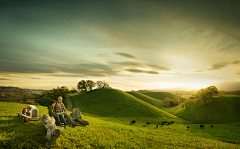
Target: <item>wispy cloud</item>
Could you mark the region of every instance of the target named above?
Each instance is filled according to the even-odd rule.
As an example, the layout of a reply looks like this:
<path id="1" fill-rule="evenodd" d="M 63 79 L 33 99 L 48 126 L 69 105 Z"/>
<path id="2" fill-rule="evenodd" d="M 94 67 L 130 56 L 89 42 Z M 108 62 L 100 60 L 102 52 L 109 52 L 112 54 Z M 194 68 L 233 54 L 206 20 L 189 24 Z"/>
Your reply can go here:
<path id="1" fill-rule="evenodd" d="M 0 78 L 0 80 L 9 80 L 11 79 L 4 78 Z"/>
<path id="2" fill-rule="evenodd" d="M 115 54 L 125 57 L 125 58 L 136 59 L 136 57 L 126 53 L 115 53 Z"/>
<path id="3" fill-rule="evenodd" d="M 125 70 L 133 73 L 142 73 L 155 74 L 159 74 L 159 72 L 155 71 L 149 71 L 137 69 L 127 69 Z"/>
<path id="4" fill-rule="evenodd" d="M 210 69 L 206 69 L 209 70 L 218 70 L 226 67 L 232 64 L 240 64 L 240 61 L 236 60 L 237 61 L 229 62 L 223 62 L 217 63 L 212 65 Z"/>

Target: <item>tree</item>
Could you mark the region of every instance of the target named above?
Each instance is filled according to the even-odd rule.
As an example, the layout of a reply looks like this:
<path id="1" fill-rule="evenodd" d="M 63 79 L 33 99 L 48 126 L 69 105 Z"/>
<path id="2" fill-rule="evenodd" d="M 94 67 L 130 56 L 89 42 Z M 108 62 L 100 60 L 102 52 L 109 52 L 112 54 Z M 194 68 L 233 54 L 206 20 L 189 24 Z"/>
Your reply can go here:
<path id="1" fill-rule="evenodd" d="M 86 93 L 87 91 L 87 85 L 85 80 L 82 80 L 78 82 L 77 86 L 78 90 L 82 91 L 83 89 Z"/>
<path id="2" fill-rule="evenodd" d="M 86 80 L 82 80 L 78 82 L 77 87 L 80 92 L 84 92 L 82 91 L 87 92 L 89 89 L 90 91 L 95 87 L 96 83 L 95 82 L 91 80 L 88 80 L 84 81 Z"/>
<path id="3" fill-rule="evenodd" d="M 195 94 L 195 98 L 199 99 L 205 102 L 205 106 L 207 104 L 207 100 L 213 99 L 213 96 L 218 94 L 219 93 L 217 88 L 214 86 L 210 86 L 206 88 L 203 88 L 200 90 Z"/>
<path id="4" fill-rule="evenodd" d="M 71 93 L 75 94 L 78 93 L 77 89 L 73 87 L 71 90 Z"/>
<path id="5" fill-rule="evenodd" d="M 109 84 L 104 81 L 98 81 L 96 82 L 97 86 L 98 89 L 103 88 L 110 88 Z"/>
<path id="6" fill-rule="evenodd" d="M 86 82 L 87 88 L 88 89 L 91 91 L 94 86 L 95 88 L 96 83 L 95 82 L 91 80 L 87 80 Z"/>

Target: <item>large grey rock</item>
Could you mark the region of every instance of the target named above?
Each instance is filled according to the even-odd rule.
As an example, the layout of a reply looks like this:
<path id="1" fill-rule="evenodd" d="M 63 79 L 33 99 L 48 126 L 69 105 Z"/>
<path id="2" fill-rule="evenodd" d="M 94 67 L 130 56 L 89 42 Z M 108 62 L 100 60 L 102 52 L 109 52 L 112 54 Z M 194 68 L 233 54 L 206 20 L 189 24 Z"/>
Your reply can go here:
<path id="1" fill-rule="evenodd" d="M 40 118 L 42 119 L 40 119 L 42 124 L 46 127 L 47 131 L 47 133 L 46 137 L 49 139 L 53 138 L 58 139 L 56 138 L 60 137 L 61 131 L 58 129 L 57 128 L 55 123 L 55 119 L 54 117 L 50 117 L 45 114 Z"/>
<path id="2" fill-rule="evenodd" d="M 71 112 L 70 116 L 72 119 L 73 120 L 77 120 L 78 121 L 83 125 L 89 125 L 89 122 L 85 120 L 82 119 L 81 115 L 81 111 L 79 111 L 79 108 L 74 108 L 72 114 Z"/>

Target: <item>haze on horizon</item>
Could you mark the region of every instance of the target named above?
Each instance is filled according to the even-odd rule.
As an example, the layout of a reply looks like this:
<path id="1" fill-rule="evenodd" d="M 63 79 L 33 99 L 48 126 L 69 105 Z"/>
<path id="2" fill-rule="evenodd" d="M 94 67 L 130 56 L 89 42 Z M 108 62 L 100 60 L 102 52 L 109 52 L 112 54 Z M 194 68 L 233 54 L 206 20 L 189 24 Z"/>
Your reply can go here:
<path id="1" fill-rule="evenodd" d="M 24 88 L 45 89 L 50 89 L 60 86 L 75 87 L 81 79 L 104 80 L 109 83 L 111 87 L 123 90 L 127 90 L 172 88 L 180 86 L 188 86 L 195 90 L 219 82 L 240 82 L 240 4 L 238 0 L 233 1 L 217 0 L 207 0 L 199 1 L 181 0 L 117 1 L 70 1 L 28 1 L 2 0 L 0 7 L 0 86 L 15 86 Z"/>

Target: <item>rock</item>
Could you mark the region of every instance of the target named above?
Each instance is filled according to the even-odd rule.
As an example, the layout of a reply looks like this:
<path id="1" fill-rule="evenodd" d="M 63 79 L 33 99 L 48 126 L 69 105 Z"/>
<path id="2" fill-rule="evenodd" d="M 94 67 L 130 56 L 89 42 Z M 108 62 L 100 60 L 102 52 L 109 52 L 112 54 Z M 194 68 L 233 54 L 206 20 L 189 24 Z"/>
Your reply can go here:
<path id="1" fill-rule="evenodd" d="M 55 119 L 54 117 L 50 117 L 45 114 L 39 119 L 41 119 L 41 123 L 45 126 L 47 130 L 47 135 L 45 136 L 49 139 L 53 138 L 58 139 L 56 138 L 60 137 L 61 131 L 58 129 L 57 128 L 55 123 Z"/>
<path id="2" fill-rule="evenodd" d="M 72 119 L 73 120 L 77 120 L 78 121 L 83 125 L 89 125 L 89 122 L 85 120 L 82 119 L 81 115 L 81 111 L 79 111 L 79 108 L 74 108 L 72 114 L 71 112 L 70 116 Z"/>

